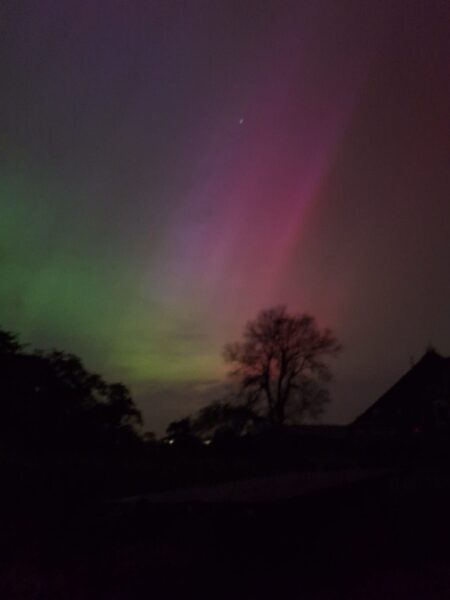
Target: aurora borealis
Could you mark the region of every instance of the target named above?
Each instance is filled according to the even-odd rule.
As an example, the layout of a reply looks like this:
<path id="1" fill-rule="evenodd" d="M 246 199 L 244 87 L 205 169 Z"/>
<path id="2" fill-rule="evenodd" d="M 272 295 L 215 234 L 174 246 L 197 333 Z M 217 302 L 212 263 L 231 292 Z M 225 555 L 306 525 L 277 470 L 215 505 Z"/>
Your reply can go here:
<path id="1" fill-rule="evenodd" d="M 0 101 L 0 257 L 0 323 L 37 347 L 56 346 L 81 355 L 88 366 L 129 385 L 146 417 L 147 428 L 161 431 L 170 419 L 182 417 L 214 393 L 223 376 L 221 345 L 237 336 L 246 320 L 271 303 L 285 303 L 293 310 L 308 311 L 333 328 L 346 349 L 335 368 L 334 401 L 327 419 L 345 422 L 377 397 L 432 341 L 443 353 L 450 353 L 450 151 L 449 4 L 439 0 L 274 1 L 262 0 L 137 1 L 6 0 L 0 10 L 0 59 L 2 90 Z"/>

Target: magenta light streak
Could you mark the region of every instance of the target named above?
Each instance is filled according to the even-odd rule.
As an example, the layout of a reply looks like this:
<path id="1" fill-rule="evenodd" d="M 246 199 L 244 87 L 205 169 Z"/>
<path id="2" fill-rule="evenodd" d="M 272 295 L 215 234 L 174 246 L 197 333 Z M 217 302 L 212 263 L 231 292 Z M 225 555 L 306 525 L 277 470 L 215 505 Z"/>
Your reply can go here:
<path id="1" fill-rule="evenodd" d="M 273 78 L 274 87 L 267 94 L 264 81 L 255 89 L 250 90 L 245 105 L 253 107 L 245 115 L 244 124 L 239 123 L 240 113 L 226 110 L 195 157 L 190 158 L 196 183 L 180 200 L 180 208 L 171 223 L 163 252 L 166 267 L 164 293 L 180 302 L 189 302 L 205 311 L 223 314 L 224 325 L 237 320 L 272 302 L 286 301 L 279 292 L 291 254 L 301 235 L 304 210 L 314 202 L 323 177 L 328 171 L 341 134 L 351 111 L 353 91 L 342 90 L 340 97 L 328 98 L 317 108 L 310 96 L 314 91 L 306 90 L 304 94 L 305 113 L 293 120 L 292 116 L 299 101 L 298 95 L 294 99 L 289 93 L 289 86 Z"/>

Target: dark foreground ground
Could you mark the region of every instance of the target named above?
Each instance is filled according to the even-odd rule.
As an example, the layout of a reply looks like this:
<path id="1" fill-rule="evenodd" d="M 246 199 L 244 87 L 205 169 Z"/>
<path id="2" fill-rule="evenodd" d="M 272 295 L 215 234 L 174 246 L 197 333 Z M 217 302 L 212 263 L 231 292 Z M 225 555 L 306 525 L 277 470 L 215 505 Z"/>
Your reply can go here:
<path id="1" fill-rule="evenodd" d="M 78 497 L 47 494 L 3 506 L 1 518 L 0 564 L 0 599 L 46 599 L 199 598 L 263 598 L 347 599 L 444 599 L 450 598 L 450 469 L 447 463 L 377 473 L 374 477 L 307 492 L 300 496 L 257 502 L 152 502 L 140 501 L 120 503 Z M 277 486 L 275 477 L 267 480 L 267 485 Z"/>

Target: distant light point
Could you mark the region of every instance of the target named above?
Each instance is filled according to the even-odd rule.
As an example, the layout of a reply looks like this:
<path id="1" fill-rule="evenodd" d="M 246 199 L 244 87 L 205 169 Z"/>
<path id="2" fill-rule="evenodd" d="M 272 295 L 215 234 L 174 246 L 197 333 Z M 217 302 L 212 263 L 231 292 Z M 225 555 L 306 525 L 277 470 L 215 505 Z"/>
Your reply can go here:
<path id="1" fill-rule="evenodd" d="M 239 120 L 239 124 L 242 125 L 244 123 L 244 119 L 242 116 Z"/>

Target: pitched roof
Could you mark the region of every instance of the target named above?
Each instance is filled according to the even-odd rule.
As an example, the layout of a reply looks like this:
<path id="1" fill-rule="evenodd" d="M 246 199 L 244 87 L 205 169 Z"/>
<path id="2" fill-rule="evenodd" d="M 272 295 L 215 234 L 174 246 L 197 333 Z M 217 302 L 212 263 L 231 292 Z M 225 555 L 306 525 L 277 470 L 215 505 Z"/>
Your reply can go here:
<path id="1" fill-rule="evenodd" d="M 426 420 L 432 411 L 432 401 L 442 397 L 443 393 L 450 394 L 450 358 L 443 357 L 434 350 L 430 348 L 418 362 L 396 383 L 382 396 L 353 422 L 354 425 L 378 424 L 401 425 L 409 425 L 417 419 Z"/>

